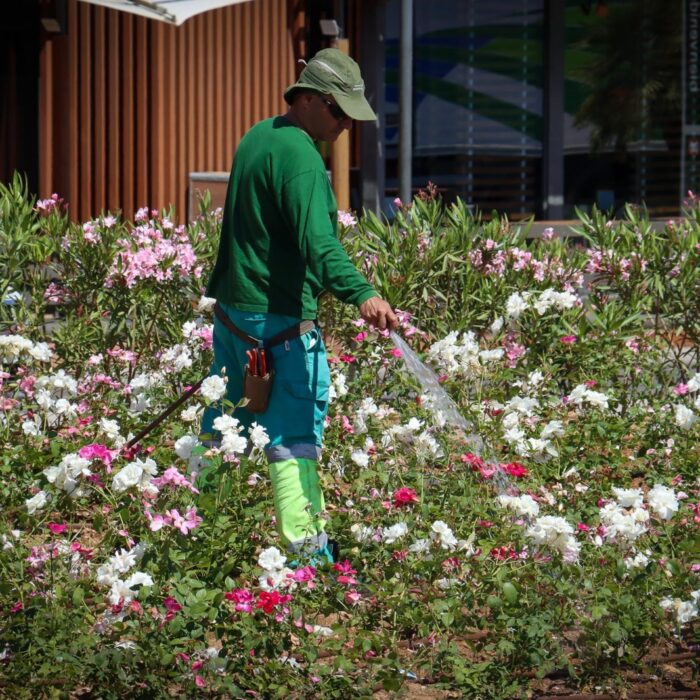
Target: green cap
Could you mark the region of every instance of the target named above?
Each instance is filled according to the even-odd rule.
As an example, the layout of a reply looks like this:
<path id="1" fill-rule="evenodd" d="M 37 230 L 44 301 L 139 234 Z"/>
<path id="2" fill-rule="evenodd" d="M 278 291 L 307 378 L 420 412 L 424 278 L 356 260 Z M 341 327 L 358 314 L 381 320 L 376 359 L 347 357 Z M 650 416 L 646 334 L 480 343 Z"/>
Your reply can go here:
<path id="1" fill-rule="evenodd" d="M 288 87 L 284 93 L 284 98 L 288 104 L 292 103 L 294 95 L 299 90 L 306 89 L 333 96 L 344 113 L 353 119 L 369 121 L 377 118 L 364 95 L 365 86 L 357 63 L 347 55 L 335 48 L 328 48 L 320 51 L 307 63 L 296 83 Z"/>

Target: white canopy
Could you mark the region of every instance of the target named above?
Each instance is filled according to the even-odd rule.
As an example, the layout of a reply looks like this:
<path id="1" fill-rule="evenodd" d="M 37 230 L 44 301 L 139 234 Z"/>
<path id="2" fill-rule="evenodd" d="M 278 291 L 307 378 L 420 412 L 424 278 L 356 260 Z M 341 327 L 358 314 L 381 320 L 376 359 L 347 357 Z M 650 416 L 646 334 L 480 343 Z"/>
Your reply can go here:
<path id="1" fill-rule="evenodd" d="M 83 1 L 113 9 L 120 10 L 169 23 L 178 26 L 195 15 L 226 6 L 245 2 L 250 0 L 81 0 Z"/>

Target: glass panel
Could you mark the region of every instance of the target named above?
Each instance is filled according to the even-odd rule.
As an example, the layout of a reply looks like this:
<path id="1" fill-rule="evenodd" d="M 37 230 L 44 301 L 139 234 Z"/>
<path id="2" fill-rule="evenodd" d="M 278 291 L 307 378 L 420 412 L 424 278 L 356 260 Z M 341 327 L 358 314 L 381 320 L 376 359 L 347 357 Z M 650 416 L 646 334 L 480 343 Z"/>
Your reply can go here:
<path id="1" fill-rule="evenodd" d="M 680 181 L 682 3 L 678 0 L 566 0 L 565 97 L 565 193 L 566 215 L 572 216 L 575 205 L 588 210 L 593 203 L 606 210 L 617 211 L 626 202 L 645 203 L 653 216 L 664 217 L 679 213 Z"/>
<path id="2" fill-rule="evenodd" d="M 501 0 L 497 3 L 474 0 L 416 0 L 414 23 L 414 186 L 423 186 L 431 179 L 449 199 L 458 196 L 487 213 L 495 208 L 516 218 L 533 215 L 539 199 L 542 140 L 542 112 L 543 0 Z M 387 151 L 387 194 L 392 198 L 397 192 L 398 101 L 400 1 L 392 0 L 387 9 L 386 137 Z"/>
<path id="3" fill-rule="evenodd" d="M 450 198 L 457 196 L 487 212 L 495 208 L 516 218 L 538 213 L 543 134 L 544 0 L 505 0 L 495 3 L 484 0 L 416 0 L 414 26 L 414 186 L 424 186 L 430 179 Z M 564 118 L 565 216 L 573 218 L 575 206 L 588 211 L 594 203 L 604 210 L 617 211 L 627 202 L 646 204 L 653 216 L 664 217 L 678 214 L 681 197 L 682 75 L 683 0 L 565 0 L 565 113 Z M 387 11 L 386 137 L 387 149 L 387 194 L 391 200 L 397 190 L 398 92 L 400 1 L 390 0 Z M 694 133 L 686 132 L 689 154 L 684 161 L 691 180 L 700 169 L 700 125 Z"/>

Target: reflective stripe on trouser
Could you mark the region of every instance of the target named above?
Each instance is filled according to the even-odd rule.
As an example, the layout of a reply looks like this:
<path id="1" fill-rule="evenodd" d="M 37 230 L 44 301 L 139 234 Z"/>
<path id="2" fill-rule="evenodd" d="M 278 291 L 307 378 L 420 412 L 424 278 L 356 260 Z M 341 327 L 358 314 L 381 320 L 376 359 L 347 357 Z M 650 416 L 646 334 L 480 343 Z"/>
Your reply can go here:
<path id="1" fill-rule="evenodd" d="M 290 550 L 296 553 L 312 553 L 327 546 L 328 538 L 325 532 L 325 521 L 322 515 L 325 509 L 325 505 L 317 470 L 317 461 L 310 459 L 293 458 L 270 463 L 269 467 L 278 531 Z"/>

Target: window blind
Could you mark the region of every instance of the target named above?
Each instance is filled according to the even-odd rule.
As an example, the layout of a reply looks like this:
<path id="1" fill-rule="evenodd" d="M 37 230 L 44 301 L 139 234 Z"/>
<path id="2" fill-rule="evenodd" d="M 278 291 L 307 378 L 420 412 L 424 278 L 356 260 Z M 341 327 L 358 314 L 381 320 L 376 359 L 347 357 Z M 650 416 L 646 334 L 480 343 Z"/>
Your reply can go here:
<path id="1" fill-rule="evenodd" d="M 566 202 L 570 207 L 597 204 L 602 208 L 619 210 L 625 202 L 645 204 L 652 216 L 664 217 L 678 213 L 680 196 L 681 101 L 680 92 L 682 35 L 681 4 L 678 0 L 587 0 L 567 0 L 565 66 L 567 126 L 565 136 L 565 164 Z"/>
<path id="2" fill-rule="evenodd" d="M 414 184 L 420 186 L 431 180 L 450 197 L 458 196 L 487 214 L 494 208 L 517 219 L 535 214 L 539 196 L 542 144 L 543 0 L 500 0 L 497 4 L 475 0 L 416 0 L 414 24 Z M 398 51 L 399 1 L 393 0 L 388 6 L 387 37 L 387 186 L 396 183 L 396 154 L 398 142 Z"/>

